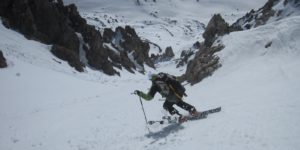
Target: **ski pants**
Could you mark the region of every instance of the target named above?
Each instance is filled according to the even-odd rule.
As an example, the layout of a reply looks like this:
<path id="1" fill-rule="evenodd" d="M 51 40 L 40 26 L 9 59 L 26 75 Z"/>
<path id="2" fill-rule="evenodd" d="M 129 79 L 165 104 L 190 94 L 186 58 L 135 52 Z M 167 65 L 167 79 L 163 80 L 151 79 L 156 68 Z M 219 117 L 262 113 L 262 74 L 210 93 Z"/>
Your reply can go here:
<path id="1" fill-rule="evenodd" d="M 190 114 L 194 109 L 195 111 L 195 107 L 187 103 L 182 100 L 178 100 L 177 102 L 171 102 L 167 100 L 166 100 L 163 105 L 163 108 L 168 111 L 171 115 L 178 114 L 176 115 L 182 116 L 173 106 L 174 104 L 183 109 L 189 112 Z"/>

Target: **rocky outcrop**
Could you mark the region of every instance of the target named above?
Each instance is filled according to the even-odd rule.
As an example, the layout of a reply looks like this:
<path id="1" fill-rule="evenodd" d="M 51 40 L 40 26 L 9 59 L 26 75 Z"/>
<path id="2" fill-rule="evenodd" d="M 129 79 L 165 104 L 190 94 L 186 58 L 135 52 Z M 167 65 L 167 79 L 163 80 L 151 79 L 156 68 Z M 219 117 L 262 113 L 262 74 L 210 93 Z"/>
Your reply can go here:
<path id="1" fill-rule="evenodd" d="M 221 67 L 221 64 L 219 62 L 219 57 L 213 54 L 223 49 L 224 47 L 225 46 L 221 45 L 210 47 L 206 47 L 204 43 L 202 45 L 196 53 L 194 59 L 188 62 L 187 68 L 185 73 L 182 78 L 193 85 L 199 82 L 208 76 L 212 75 L 212 73 L 220 67 Z"/>
<path id="2" fill-rule="evenodd" d="M 115 35 L 114 31 L 113 30 L 109 28 L 105 28 L 103 34 L 103 41 L 106 43 L 111 43 L 114 35 Z"/>
<path id="3" fill-rule="evenodd" d="M 219 63 L 219 59 L 220 58 L 215 55 L 214 54 L 224 48 L 224 45 L 220 44 L 217 40 L 218 37 L 229 33 L 229 26 L 219 14 L 215 14 L 209 22 L 205 31 L 203 34 L 204 40 L 205 38 L 204 42 L 200 43 L 199 42 L 195 43 L 193 47 L 198 49 L 198 51 L 194 52 L 194 51 L 191 50 L 184 53 L 186 54 L 182 54 L 183 58 L 184 61 L 181 61 L 177 66 L 181 65 L 188 61 L 187 67 L 185 74 L 180 79 L 185 80 L 193 85 L 199 82 L 206 77 L 211 75 L 214 71 L 218 69 L 222 65 Z M 188 60 L 190 56 L 194 55 L 194 53 L 195 53 L 195 57 L 191 60 L 189 62 Z"/>
<path id="4" fill-rule="evenodd" d="M 0 68 L 4 68 L 8 66 L 7 65 L 5 57 L 4 57 L 2 52 L 0 49 Z"/>
<path id="5" fill-rule="evenodd" d="M 77 54 L 79 45 L 78 39 L 72 28 L 68 24 L 68 19 L 64 13 L 64 7 L 61 0 L 57 2 L 59 3 L 54 3 L 48 0 L 3 0 L 3 5 L 1 7 L 0 15 L 8 20 L 10 27 L 20 32 L 30 39 L 35 39 L 47 44 L 58 44 L 72 50 Z"/>
<path id="6" fill-rule="evenodd" d="M 255 27 L 263 25 L 272 18 L 270 17 L 274 17 L 274 20 L 278 20 L 288 16 L 300 14 L 300 0 L 269 0 L 263 7 L 256 11 L 252 10 L 243 17 L 239 19 L 233 24 L 229 26 L 220 15 L 214 15 L 208 24 L 203 36 L 205 40 L 204 42 L 196 45 L 200 45 L 198 50 L 195 54 L 195 58 L 189 61 L 187 60 L 194 54 L 189 51 L 183 53 L 181 60 L 178 64 L 178 66 L 184 65 L 184 63 L 188 61 L 187 69 L 184 75 L 180 78 L 194 84 L 200 82 L 201 80 L 210 75 L 217 69 L 221 66 L 219 59 L 214 53 L 219 51 L 223 49 L 224 45 L 220 44 L 217 39 L 219 37 L 234 31 L 238 31 Z M 266 44 L 265 47 L 266 49 L 272 45 L 272 41 Z"/>
<path id="7" fill-rule="evenodd" d="M 246 15 L 239 19 L 234 23 L 230 26 L 230 30 L 233 31 L 237 31 L 244 30 L 257 27 L 266 24 L 266 22 L 272 17 L 276 18 L 273 20 L 279 20 L 288 16 L 294 15 L 292 14 L 299 15 L 300 13 L 300 1 L 298 0 L 268 0 L 266 4 L 264 6 L 257 10 L 252 10 L 246 14 Z M 281 5 L 279 6 L 277 8 L 277 5 Z"/>
<path id="8" fill-rule="evenodd" d="M 26 38 L 37 40 L 47 44 L 53 44 L 52 53 L 59 58 L 66 61 L 78 71 L 83 71 L 83 66 L 89 66 L 95 69 L 100 70 L 109 75 L 120 74 L 114 67 L 121 69 L 123 67 L 133 73 L 138 64 L 141 72 L 144 70 L 144 63 L 151 67 L 155 67 L 148 55 L 149 49 L 150 48 L 148 43 L 141 40 L 137 35 L 134 29 L 128 26 L 124 28 L 118 27 L 114 33 L 111 29 L 106 29 L 103 36 L 100 33 L 94 26 L 87 24 L 86 20 L 81 17 L 74 3 L 65 7 L 62 0 L 2 0 L 0 7 L 0 16 L 2 16 L 6 27 L 11 28 L 20 32 L 25 35 Z M 87 64 L 80 63 L 79 50 L 79 46 L 82 45 L 86 55 Z M 118 54 L 114 53 L 110 47 L 105 47 L 103 43 L 111 43 L 119 52 Z M 78 33 L 83 39 L 83 43 L 80 42 Z"/>
<path id="9" fill-rule="evenodd" d="M 183 66 L 187 64 L 189 59 L 191 59 L 189 58 L 195 54 L 195 50 L 190 49 L 188 50 L 183 50 L 181 53 L 180 57 L 176 62 L 177 66 L 176 64 L 176 68 L 182 67 Z"/>
<path id="10" fill-rule="evenodd" d="M 229 26 L 221 16 L 220 14 L 215 14 L 211 19 L 208 24 L 206 28 L 204 33 L 203 34 L 203 38 L 205 39 L 204 43 L 206 47 L 210 47 L 213 43 L 216 40 L 217 36 L 221 36 L 229 33 Z"/>
<path id="11" fill-rule="evenodd" d="M 198 41 L 194 43 L 192 47 L 193 48 L 191 48 L 188 50 L 183 50 L 181 53 L 180 58 L 176 60 L 176 68 L 182 67 L 182 66 L 186 65 L 191 57 L 194 56 L 194 55 L 199 48 L 200 48 L 201 45 L 202 44 Z"/>
<path id="12" fill-rule="evenodd" d="M 129 26 L 125 26 L 125 28 L 121 27 L 117 27 L 115 31 L 115 32 L 110 29 L 105 29 L 103 34 L 104 44 L 108 51 L 109 57 L 113 61 L 115 66 L 119 68 L 122 66 L 130 72 L 133 72 L 133 70 L 138 69 L 138 71 L 142 72 L 146 71 L 144 69 L 144 64 L 148 65 L 150 67 L 154 68 L 154 64 L 152 60 L 150 59 L 149 54 L 150 46 L 148 42 L 146 41 L 141 40 L 136 33 L 134 29 Z"/>
<path id="13" fill-rule="evenodd" d="M 158 55 L 153 54 L 152 53 L 151 58 L 155 64 L 156 63 L 157 63 L 171 60 L 175 55 L 173 51 L 172 46 L 171 48 L 170 46 L 166 48 L 164 53 L 162 54 L 156 54 Z"/>
<path id="14" fill-rule="evenodd" d="M 69 20 L 65 12 L 65 8 L 63 4 L 62 0 L 58 0 L 57 2 L 53 2 L 50 0 L 3 0 L 3 5 L 1 7 L 0 15 L 6 20 L 6 26 L 10 28 L 14 29 L 22 33 L 26 38 L 37 40 L 47 44 L 54 44 L 64 47 L 64 51 L 71 51 L 64 54 L 73 54 L 78 56 L 79 50 L 79 42 L 78 38 L 73 29 L 69 24 Z M 84 68 L 80 67 L 75 69 L 80 71 Z M 60 58 L 60 56 L 56 56 Z M 68 63 L 71 64 L 71 62 Z"/>
<path id="15" fill-rule="evenodd" d="M 69 18 L 70 18 L 71 24 L 70 24 L 76 32 L 81 33 L 85 43 L 84 44 L 85 49 L 86 53 L 86 57 L 88 61 L 88 65 L 94 68 L 94 69 L 101 70 L 105 73 L 109 75 L 113 75 L 118 74 L 119 76 L 119 72 L 114 69 L 114 62 L 109 61 L 109 50 L 103 46 L 103 39 L 99 31 L 95 29 L 95 27 L 86 23 L 86 20 L 81 17 L 78 11 L 76 6 L 74 4 L 70 4 L 72 5 L 66 6 L 66 10 Z"/>
<path id="16" fill-rule="evenodd" d="M 170 47 L 167 47 L 164 54 L 163 53 L 163 58 L 167 60 L 169 60 L 175 56 L 174 52 L 173 51 L 172 47 L 168 46 Z"/>
<path id="17" fill-rule="evenodd" d="M 214 53 L 219 51 L 225 47 L 217 41 L 218 37 L 224 35 L 234 31 L 238 31 L 255 27 L 265 24 L 272 16 L 275 20 L 279 20 L 285 17 L 293 15 L 300 15 L 300 0 L 269 0 L 263 7 L 256 11 L 252 10 L 243 17 L 239 19 L 233 24 L 229 26 L 220 15 L 214 15 L 209 22 L 205 31 L 203 34 L 205 40 L 202 44 L 201 42 L 198 50 L 195 54 L 194 59 L 189 61 L 187 60 L 194 54 L 190 52 L 189 53 L 185 52 L 181 60 L 178 64 L 178 66 L 182 65 L 188 61 L 187 69 L 185 73 L 182 77 L 182 79 L 194 84 L 199 82 L 206 77 L 212 74 L 215 70 L 221 66 L 219 59 Z M 268 42 L 265 46 L 266 49 L 271 46 L 273 42 Z"/>
<path id="18" fill-rule="evenodd" d="M 154 64 L 151 60 L 148 54 L 149 54 L 150 47 L 149 43 L 142 41 L 137 35 L 134 29 L 129 26 L 125 26 L 125 30 L 121 30 L 123 29 L 121 28 L 118 28 L 116 30 L 117 33 L 119 29 L 119 31 L 122 35 L 122 39 L 124 40 L 120 42 L 120 46 L 124 48 L 124 50 L 129 52 L 133 52 L 132 55 L 135 61 L 141 66 L 143 66 L 143 63 L 145 63 L 149 66 L 153 68 L 154 68 Z"/>
<path id="19" fill-rule="evenodd" d="M 76 55 L 76 53 L 64 47 L 57 45 L 53 45 L 51 51 L 53 54 L 59 58 L 68 62 L 70 66 L 74 67 L 74 68 L 80 72 L 81 72 L 85 71 L 83 69 L 84 65 L 79 61 L 78 55 Z"/>
<path id="20" fill-rule="evenodd" d="M 231 26 L 231 30 L 234 31 L 238 31 L 246 29 L 250 29 L 250 28 L 265 24 L 268 19 L 275 14 L 275 12 L 272 8 L 273 6 L 279 2 L 279 0 L 269 0 L 263 7 L 256 11 L 253 10 L 253 9 L 243 17 L 239 19 L 234 23 Z"/>

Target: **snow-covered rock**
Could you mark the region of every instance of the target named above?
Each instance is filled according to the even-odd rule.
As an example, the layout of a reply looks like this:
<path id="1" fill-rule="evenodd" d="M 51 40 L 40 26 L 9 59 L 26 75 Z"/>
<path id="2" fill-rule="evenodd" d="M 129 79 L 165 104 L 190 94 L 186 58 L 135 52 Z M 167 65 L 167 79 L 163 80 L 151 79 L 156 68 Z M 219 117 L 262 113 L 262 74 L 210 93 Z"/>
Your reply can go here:
<path id="1" fill-rule="evenodd" d="M 271 22 L 275 21 L 291 16 L 296 16 L 300 14 L 300 1 L 298 0 L 268 0 L 268 1 L 264 6 L 259 9 L 255 11 L 253 9 L 243 17 L 239 19 L 231 26 L 232 30 L 241 30 L 248 29 L 262 25 L 266 24 L 267 22 Z"/>

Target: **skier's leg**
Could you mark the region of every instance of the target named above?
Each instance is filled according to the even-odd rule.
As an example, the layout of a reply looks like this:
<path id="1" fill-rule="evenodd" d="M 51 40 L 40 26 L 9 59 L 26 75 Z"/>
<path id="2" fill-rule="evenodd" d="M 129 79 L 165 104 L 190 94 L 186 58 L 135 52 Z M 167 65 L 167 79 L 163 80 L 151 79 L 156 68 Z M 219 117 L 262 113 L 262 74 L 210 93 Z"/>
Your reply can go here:
<path id="1" fill-rule="evenodd" d="M 194 115 L 197 111 L 195 107 L 187 103 L 182 100 L 181 100 L 177 102 L 176 105 L 183 109 L 188 111 L 190 114 Z"/>
<path id="2" fill-rule="evenodd" d="M 172 106 L 176 103 L 170 102 L 166 100 L 164 103 L 163 107 L 168 111 L 170 111 L 168 112 L 172 115 L 177 114 L 179 116 L 178 121 L 179 123 L 183 123 L 183 122 L 187 121 L 187 118 L 182 115 L 177 111 L 179 110 L 177 110 Z"/>
<path id="3" fill-rule="evenodd" d="M 168 111 L 171 115 L 177 114 L 177 115 L 181 116 L 181 114 L 177 111 L 179 110 L 177 110 L 172 106 L 176 103 L 170 102 L 166 100 L 163 105 L 163 108 Z"/>

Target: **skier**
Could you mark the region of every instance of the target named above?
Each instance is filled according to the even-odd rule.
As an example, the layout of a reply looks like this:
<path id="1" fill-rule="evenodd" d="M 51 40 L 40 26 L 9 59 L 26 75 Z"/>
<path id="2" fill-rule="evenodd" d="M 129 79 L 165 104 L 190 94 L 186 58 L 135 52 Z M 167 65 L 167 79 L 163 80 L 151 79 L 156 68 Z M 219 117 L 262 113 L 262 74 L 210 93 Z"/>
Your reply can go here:
<path id="1" fill-rule="evenodd" d="M 178 121 L 181 123 L 187 121 L 187 118 L 185 117 L 176 110 L 173 106 L 174 104 L 187 111 L 191 114 L 189 115 L 196 116 L 201 114 L 197 111 L 195 107 L 183 101 L 182 98 L 183 96 L 187 96 L 185 93 L 185 89 L 176 78 L 175 76 L 170 75 L 166 73 L 162 73 L 154 74 L 149 73 L 147 78 L 152 81 L 152 85 L 148 93 L 146 94 L 141 91 L 137 90 L 134 91 L 134 93 L 146 100 L 149 101 L 153 99 L 154 95 L 158 92 L 163 96 L 161 97 L 165 97 L 166 99 L 163 105 L 163 108 L 168 111 L 171 115 L 178 115 L 179 117 Z"/>

